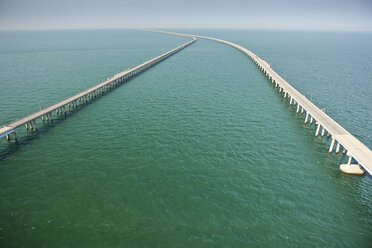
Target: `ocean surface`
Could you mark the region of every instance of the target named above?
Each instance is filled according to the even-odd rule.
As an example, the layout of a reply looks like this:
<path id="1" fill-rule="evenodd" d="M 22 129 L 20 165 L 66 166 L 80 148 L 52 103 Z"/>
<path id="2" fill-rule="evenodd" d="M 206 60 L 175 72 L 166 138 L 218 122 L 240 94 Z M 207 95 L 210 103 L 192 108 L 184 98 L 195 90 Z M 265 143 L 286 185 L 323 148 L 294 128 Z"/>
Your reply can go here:
<path id="1" fill-rule="evenodd" d="M 18 143 L 0 140 L 0 247 L 333 247 L 372 247 L 372 180 L 370 176 L 361 177 L 344 175 L 339 170 L 339 165 L 347 160 L 343 155 L 327 154 L 330 140 L 314 136 L 314 126 L 304 125 L 303 119 L 279 94 L 251 60 L 235 49 L 213 41 L 199 40 L 192 45 L 95 101 L 60 119 L 54 114 L 54 123 L 37 122 L 38 132 L 26 131 L 24 127 L 17 128 Z M 62 100 L 94 85 L 117 73 L 161 54 L 189 40 L 185 38 L 134 30 L 46 30 L 42 31 L 0 31 L 0 126 Z M 262 30 L 200 30 L 173 30 L 175 31 L 207 35 L 235 42 L 249 49 L 268 62 L 279 74 L 365 144 L 372 149 L 372 33 L 359 32 Z"/>

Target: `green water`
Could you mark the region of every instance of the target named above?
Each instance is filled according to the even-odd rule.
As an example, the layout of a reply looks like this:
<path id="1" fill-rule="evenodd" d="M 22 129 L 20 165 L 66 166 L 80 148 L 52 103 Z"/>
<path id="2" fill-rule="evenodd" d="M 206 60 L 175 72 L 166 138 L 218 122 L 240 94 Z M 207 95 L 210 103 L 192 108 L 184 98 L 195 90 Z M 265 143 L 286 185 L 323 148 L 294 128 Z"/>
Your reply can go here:
<path id="1" fill-rule="evenodd" d="M 372 178 L 341 175 L 338 167 L 345 157 L 327 154 L 329 140 L 314 137 L 315 128 L 303 125 L 303 120 L 273 88 L 253 63 L 236 49 L 211 41 L 199 40 L 194 44 L 65 119 L 56 119 L 52 126 L 40 123 L 37 134 L 18 129 L 19 144 L 0 140 L 0 247 L 370 247 L 372 240 Z M 56 31 L 0 32 L 0 88 L 0 123 L 4 124 L 37 110 L 40 104 L 44 107 L 83 90 L 120 71 L 143 62 L 183 43 L 189 39 L 131 30 Z M 363 81 L 372 78 L 370 72 L 340 83 L 342 88 L 354 87 L 359 100 L 330 95 L 323 89 L 335 87 L 331 79 L 327 85 L 317 78 L 332 73 L 330 69 L 315 73 L 286 72 L 301 67 L 297 61 L 308 60 L 303 66 L 313 65 L 309 70 L 318 70 L 317 64 L 334 58 L 335 52 L 325 53 L 319 43 L 324 35 L 332 37 L 332 46 L 342 50 L 338 44 L 346 41 L 351 49 L 365 49 L 363 41 L 372 35 L 360 34 L 353 43 L 347 40 L 348 35 L 317 33 L 308 46 L 310 57 L 290 42 L 301 45 L 310 34 L 292 33 L 279 37 L 283 43 L 280 49 L 277 41 L 268 39 L 274 33 L 251 31 L 227 31 L 205 30 L 205 34 L 236 41 L 263 57 L 300 90 L 312 89 L 314 101 L 330 110 L 330 115 L 346 127 L 352 126 L 356 118 L 360 124 L 350 131 L 371 146 L 371 86 Z M 334 70 L 348 78 L 349 63 Z M 364 68 L 354 65 L 357 72 Z M 269 59 L 269 51 L 274 51 Z"/>

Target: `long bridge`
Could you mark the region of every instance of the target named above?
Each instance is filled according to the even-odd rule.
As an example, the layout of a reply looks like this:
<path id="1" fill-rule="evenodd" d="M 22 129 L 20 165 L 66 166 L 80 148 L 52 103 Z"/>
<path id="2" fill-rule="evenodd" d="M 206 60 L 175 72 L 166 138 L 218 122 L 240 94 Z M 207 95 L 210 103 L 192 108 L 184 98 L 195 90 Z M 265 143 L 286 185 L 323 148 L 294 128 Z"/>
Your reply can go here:
<path id="1" fill-rule="evenodd" d="M 72 108 L 76 107 L 78 103 L 87 102 L 88 98 L 95 97 L 104 91 L 128 81 L 128 80 L 163 60 L 195 42 L 197 38 L 212 40 L 231 46 L 246 55 L 251 59 L 278 90 L 289 103 L 289 105 L 296 107 L 296 113 L 305 116 L 304 124 L 312 125 L 314 122 L 316 127 L 315 136 L 321 135 L 322 138 L 326 135 L 332 139 L 328 152 L 332 152 L 339 153 L 342 148 L 342 154 L 346 154 L 349 158 L 347 164 L 340 165 L 340 169 L 343 173 L 362 175 L 366 171 L 372 176 L 372 151 L 335 121 L 323 111 L 316 106 L 273 70 L 268 63 L 249 50 L 241 46 L 231 42 L 206 36 L 151 30 L 147 30 L 149 31 L 192 38 L 192 40 L 182 45 L 144 63 L 128 70 L 122 72 L 91 88 L 60 102 L 16 121 L 0 127 L 0 137 L 6 136 L 9 141 L 11 133 L 16 140 L 15 129 L 22 125 L 26 125 L 26 129 L 31 128 L 36 128 L 35 119 L 40 118 L 45 119 L 52 118 L 52 112 L 55 111 L 60 114 L 65 113 L 65 107 Z M 352 163 L 353 159 L 358 163 Z"/>
<path id="2" fill-rule="evenodd" d="M 40 118 L 44 121 L 52 120 L 54 111 L 59 115 L 66 114 L 66 106 L 68 111 L 72 111 L 81 104 L 85 104 L 89 102 L 89 100 L 97 97 L 115 87 L 119 86 L 128 81 L 132 78 L 181 50 L 194 43 L 197 39 L 188 35 L 179 34 L 178 36 L 192 38 L 192 40 L 145 62 L 139 65 L 119 73 L 96 85 L 64 100 L 15 121 L 0 127 L 0 138 L 5 136 L 8 141 L 12 138 L 10 137 L 13 136 L 14 140 L 17 140 L 16 132 L 16 128 L 25 125 L 26 129 L 37 130 L 36 120 Z"/>
<path id="3" fill-rule="evenodd" d="M 315 136 L 321 135 L 322 138 L 326 135 L 332 139 L 328 152 L 332 154 L 333 150 L 337 155 L 342 148 L 342 154 L 346 154 L 349 158 L 347 164 L 340 164 L 340 170 L 347 174 L 351 174 L 362 175 L 364 172 L 361 167 L 371 175 L 372 175 L 372 151 L 335 121 L 323 111 L 321 110 L 274 71 L 268 63 L 249 50 L 241 46 L 231 42 L 220 39 L 204 36 L 178 33 L 152 30 L 148 30 L 150 31 L 173 35 L 185 35 L 188 37 L 194 37 L 216 41 L 230 46 L 238 50 L 249 57 L 275 86 L 285 99 L 288 99 L 290 105 L 296 107 L 296 114 L 305 115 L 304 124 L 312 125 L 314 122 L 316 127 Z M 353 158 L 358 164 L 352 164 Z"/>

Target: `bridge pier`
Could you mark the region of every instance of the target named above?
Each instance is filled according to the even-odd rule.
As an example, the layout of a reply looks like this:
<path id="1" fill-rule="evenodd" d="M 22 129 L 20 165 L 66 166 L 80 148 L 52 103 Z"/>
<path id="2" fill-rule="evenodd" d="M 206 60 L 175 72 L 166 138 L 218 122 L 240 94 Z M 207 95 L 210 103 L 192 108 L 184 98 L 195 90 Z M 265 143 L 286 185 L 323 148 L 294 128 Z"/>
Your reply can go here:
<path id="1" fill-rule="evenodd" d="M 321 126 L 319 122 L 318 124 L 315 135 L 317 137 L 319 134 L 320 128 Z"/>
<path id="2" fill-rule="evenodd" d="M 337 144 L 335 153 L 338 154 L 340 150 L 340 144 L 337 140 Z"/>
<path id="3" fill-rule="evenodd" d="M 307 111 L 304 123 L 307 124 L 308 120 L 309 114 Z"/>
<path id="4" fill-rule="evenodd" d="M 346 155 L 349 156 L 348 163 L 346 164 L 341 164 L 339 168 L 343 173 L 353 175 L 359 175 L 361 176 L 365 174 L 365 171 L 361 169 L 361 168 L 358 162 L 358 164 L 351 164 L 352 158 L 353 157 L 349 154 Z"/>
<path id="5" fill-rule="evenodd" d="M 7 141 L 10 141 L 10 135 L 8 133 L 6 136 Z"/>
<path id="6" fill-rule="evenodd" d="M 325 130 L 324 125 L 322 128 L 321 137 L 324 137 L 325 134 Z"/>
<path id="7" fill-rule="evenodd" d="M 329 150 L 329 153 L 332 153 L 335 142 L 335 140 L 333 137 L 332 140 Z"/>

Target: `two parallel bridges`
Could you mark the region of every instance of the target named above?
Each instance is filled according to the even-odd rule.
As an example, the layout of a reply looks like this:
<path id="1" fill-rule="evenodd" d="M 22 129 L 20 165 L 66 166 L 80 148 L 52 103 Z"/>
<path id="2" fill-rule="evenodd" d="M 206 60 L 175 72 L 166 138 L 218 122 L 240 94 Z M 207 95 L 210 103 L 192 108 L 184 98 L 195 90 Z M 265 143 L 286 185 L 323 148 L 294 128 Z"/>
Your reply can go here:
<path id="1" fill-rule="evenodd" d="M 119 86 L 144 71 L 195 42 L 197 38 L 207 39 L 223 43 L 237 49 L 247 56 L 261 69 L 264 74 L 275 86 L 285 99 L 288 99 L 289 105 L 296 107 L 296 112 L 305 116 L 304 124 L 312 125 L 314 122 L 316 127 L 315 136 L 321 135 L 322 137 L 326 135 L 332 139 L 329 149 L 329 153 L 342 151 L 343 154 L 347 153 L 348 158 L 348 163 L 340 166 L 341 171 L 350 174 L 364 174 L 363 169 L 372 175 L 372 151 L 366 146 L 310 101 L 287 82 L 272 69 L 268 63 L 249 50 L 234 43 L 223 40 L 210 37 L 162 31 L 152 31 L 161 33 L 191 38 L 192 40 L 182 45 L 144 63 L 132 68 L 117 74 L 101 83 L 62 101 L 6 125 L 0 127 L 0 137 L 6 136 L 7 140 L 10 140 L 11 135 L 17 140 L 15 129 L 25 124 L 26 129 L 37 129 L 36 123 L 36 119 L 40 118 L 44 121 L 52 120 L 52 112 L 56 111 L 59 115 L 66 114 L 66 106 L 70 112 L 79 106 L 78 105 L 87 103 L 91 99 L 100 96 L 114 87 Z M 350 163 L 354 160 L 356 163 Z"/>

